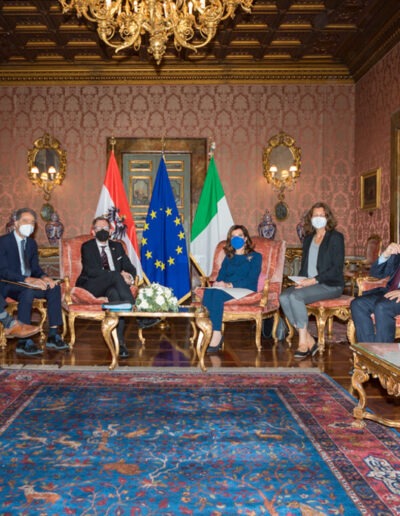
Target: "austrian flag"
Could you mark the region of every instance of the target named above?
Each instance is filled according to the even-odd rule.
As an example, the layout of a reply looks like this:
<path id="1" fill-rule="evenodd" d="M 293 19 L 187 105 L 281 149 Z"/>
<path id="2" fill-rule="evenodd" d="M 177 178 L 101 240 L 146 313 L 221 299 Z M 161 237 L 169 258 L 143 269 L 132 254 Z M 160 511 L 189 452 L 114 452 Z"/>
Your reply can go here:
<path id="1" fill-rule="evenodd" d="M 142 269 L 139 257 L 135 223 L 134 223 L 116 159 L 113 151 L 111 151 L 109 162 L 104 183 L 100 195 L 95 215 L 95 217 L 104 216 L 108 219 L 113 232 L 111 238 L 115 240 L 121 240 L 125 243 L 128 256 L 135 267 L 139 278 L 142 278 Z"/>

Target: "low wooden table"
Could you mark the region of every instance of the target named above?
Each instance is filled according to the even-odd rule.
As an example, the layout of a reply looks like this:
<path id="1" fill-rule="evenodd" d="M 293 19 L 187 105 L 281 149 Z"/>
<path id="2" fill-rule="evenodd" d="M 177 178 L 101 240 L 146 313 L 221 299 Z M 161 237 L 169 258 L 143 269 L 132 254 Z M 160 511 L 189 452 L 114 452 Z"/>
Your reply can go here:
<path id="1" fill-rule="evenodd" d="M 366 426 L 362 419 L 369 419 L 391 427 L 400 428 L 400 421 L 393 420 L 381 417 L 366 410 L 367 398 L 363 385 L 371 377 L 378 378 L 383 388 L 385 388 L 389 395 L 400 396 L 400 345 L 396 343 L 359 343 L 350 345 L 350 349 L 353 351 L 354 363 L 354 371 L 352 377 L 352 386 L 359 396 L 359 401 L 358 406 L 354 408 L 353 414 L 356 419 L 355 426 L 360 427 Z"/>
<path id="2" fill-rule="evenodd" d="M 107 310 L 104 318 L 102 322 L 102 333 L 107 345 L 109 348 L 112 356 L 112 360 L 109 369 L 112 370 L 118 365 L 119 345 L 116 328 L 120 317 L 128 318 L 132 317 L 137 318 L 152 318 L 164 320 L 178 318 L 189 318 L 194 325 L 194 328 L 199 331 L 194 334 L 193 340 L 197 337 L 196 350 L 202 372 L 207 370 L 204 364 L 204 357 L 212 336 L 212 324 L 209 318 L 208 312 L 202 305 L 194 306 L 180 307 L 179 312 L 151 312 L 129 311 L 115 311 Z"/>

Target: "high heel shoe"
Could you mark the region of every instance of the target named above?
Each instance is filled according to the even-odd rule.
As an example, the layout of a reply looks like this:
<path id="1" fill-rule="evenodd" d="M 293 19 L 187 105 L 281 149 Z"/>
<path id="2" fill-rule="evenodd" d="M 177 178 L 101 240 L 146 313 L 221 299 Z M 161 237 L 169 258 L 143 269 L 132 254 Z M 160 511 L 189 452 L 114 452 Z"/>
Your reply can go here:
<path id="1" fill-rule="evenodd" d="M 223 350 L 223 345 L 224 337 L 222 336 L 217 346 L 208 346 L 206 353 L 207 354 L 214 354 L 218 353 Z"/>
<path id="2" fill-rule="evenodd" d="M 303 351 L 297 350 L 294 354 L 294 358 L 300 360 L 302 360 L 308 357 L 311 353 L 310 349 L 305 350 L 307 351 Z"/>
<path id="3" fill-rule="evenodd" d="M 315 342 L 311 349 L 309 351 L 312 357 L 316 356 L 319 351 L 319 347 L 317 342 Z"/>

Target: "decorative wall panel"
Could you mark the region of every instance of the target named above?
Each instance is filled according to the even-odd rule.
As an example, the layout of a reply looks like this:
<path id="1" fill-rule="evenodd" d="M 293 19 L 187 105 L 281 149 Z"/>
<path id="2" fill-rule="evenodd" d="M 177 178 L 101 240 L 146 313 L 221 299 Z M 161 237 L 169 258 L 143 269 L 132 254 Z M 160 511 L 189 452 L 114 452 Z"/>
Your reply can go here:
<path id="1" fill-rule="evenodd" d="M 65 237 L 89 231 L 106 170 L 106 137 L 162 138 L 210 138 L 216 142 L 215 157 L 221 180 L 235 221 L 247 225 L 254 234 L 266 209 L 273 211 L 277 196 L 263 176 L 262 153 L 270 137 L 282 130 L 293 136 L 302 150 L 302 175 L 293 191 L 285 193 L 290 215 L 284 222 L 277 222 L 277 238 L 285 239 L 290 244 L 299 244 L 295 229 L 304 211 L 316 201 L 323 200 L 332 206 L 348 243 L 353 242 L 357 207 L 357 182 L 354 177 L 355 87 L 349 84 L 227 85 L 98 86 L 0 87 L 0 224 L 3 229 L 13 209 L 24 205 L 40 210 L 43 200 L 39 191 L 34 189 L 27 177 L 27 152 L 34 140 L 48 132 L 60 141 L 67 154 L 67 174 L 63 185 L 54 190 L 51 201 L 65 226 Z M 44 223 L 40 222 L 37 238 L 39 242 L 46 243 Z M 373 161 L 372 157 L 359 164 L 362 169 Z M 368 121 L 368 111 L 362 119 Z"/>

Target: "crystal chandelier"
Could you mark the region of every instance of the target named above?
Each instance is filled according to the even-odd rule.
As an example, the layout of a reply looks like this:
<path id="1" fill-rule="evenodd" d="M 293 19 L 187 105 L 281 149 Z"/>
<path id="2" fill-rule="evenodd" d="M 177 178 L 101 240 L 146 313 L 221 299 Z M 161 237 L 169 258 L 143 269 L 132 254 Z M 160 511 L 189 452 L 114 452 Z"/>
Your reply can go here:
<path id="1" fill-rule="evenodd" d="M 206 46 L 216 34 L 219 23 L 229 17 L 233 17 L 237 7 L 241 6 L 245 11 L 250 12 L 253 0 L 59 0 L 65 13 L 75 9 L 78 17 L 84 16 L 87 20 L 97 23 L 97 31 L 100 38 L 117 52 L 132 46 L 136 52 L 142 45 L 142 36 L 147 32 L 149 36 L 148 52 L 153 56 L 158 65 L 165 54 L 168 38 L 173 35 L 175 48 L 179 51 L 184 47 L 196 52 L 198 48 Z"/>

